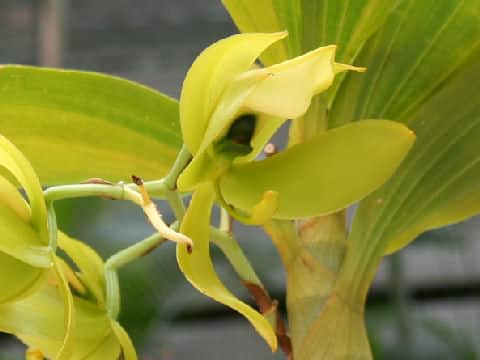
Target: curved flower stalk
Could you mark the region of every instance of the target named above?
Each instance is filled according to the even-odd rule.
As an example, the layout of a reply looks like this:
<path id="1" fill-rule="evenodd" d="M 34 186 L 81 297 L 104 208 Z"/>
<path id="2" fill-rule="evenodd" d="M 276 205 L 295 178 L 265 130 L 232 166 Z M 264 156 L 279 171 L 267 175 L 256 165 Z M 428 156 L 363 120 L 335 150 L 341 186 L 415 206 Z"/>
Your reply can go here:
<path id="1" fill-rule="evenodd" d="M 184 245 L 177 246 L 177 256 L 180 267 L 189 281 L 201 292 L 236 310 L 246 317 L 274 350 L 276 346 L 276 339 L 270 326 L 260 314 L 233 296 L 222 284 L 216 274 L 209 255 L 210 210 L 216 200 L 233 216 L 247 224 L 262 224 L 272 218 L 291 219 L 330 213 L 342 209 L 370 193 L 392 175 L 412 145 L 415 136 L 405 126 L 384 120 L 366 121 L 346 126 L 314 137 L 307 143 L 297 145 L 277 155 L 261 161 L 253 161 L 279 126 L 287 120 L 301 117 L 307 110 L 313 96 L 329 88 L 338 72 L 349 70 L 365 71 L 353 66 L 335 63 L 335 46 L 321 47 L 306 54 L 266 68 L 255 68 L 254 63 L 266 49 L 285 37 L 287 33 L 259 34 L 252 33 L 231 36 L 210 46 L 195 60 L 184 82 L 180 102 L 180 119 L 185 145 L 194 157 L 178 178 L 177 185 L 180 191 L 194 191 L 193 197 L 179 230 L 194 241 L 194 251 L 190 255 Z M 353 176 L 360 180 L 354 184 L 350 183 Z"/>
<path id="2" fill-rule="evenodd" d="M 75 324 L 70 330 L 70 345 L 69 360 L 117 359 L 122 353 L 124 359 L 131 360 L 137 359 L 132 343 L 124 329 L 107 315 L 105 295 L 105 283 L 103 273 L 103 262 L 93 249 L 82 243 L 59 233 L 59 245 L 75 263 L 80 272 L 75 272 L 63 261 L 59 259 L 62 266 L 61 273 L 66 277 L 73 292 L 73 305 L 75 309 Z M 58 276 L 50 272 L 50 281 L 44 283 L 40 290 L 22 301 L 0 305 L 0 327 L 1 331 L 13 334 L 35 351 L 34 354 L 41 354 L 47 358 L 55 358 L 65 341 L 63 312 L 58 310 L 65 308 L 65 303 L 56 288 L 58 284 Z"/>

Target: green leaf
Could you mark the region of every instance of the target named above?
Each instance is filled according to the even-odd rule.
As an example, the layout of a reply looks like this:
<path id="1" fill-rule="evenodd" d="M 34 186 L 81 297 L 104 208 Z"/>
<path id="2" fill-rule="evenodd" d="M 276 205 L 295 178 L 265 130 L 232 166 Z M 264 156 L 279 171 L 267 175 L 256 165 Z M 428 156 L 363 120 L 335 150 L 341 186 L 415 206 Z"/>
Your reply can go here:
<path id="1" fill-rule="evenodd" d="M 274 351 L 277 349 L 277 339 L 274 331 L 266 318 L 257 311 L 234 296 L 223 284 L 216 274 L 210 255 L 209 242 L 211 208 L 212 208 L 215 193 L 208 182 L 198 188 L 193 195 L 190 205 L 181 224 L 180 231 L 191 238 L 194 242 L 193 252 L 189 254 L 185 245 L 177 245 L 177 260 L 181 270 L 192 285 L 201 292 L 217 301 L 226 305 L 242 314 L 254 327 Z"/>
<path id="2" fill-rule="evenodd" d="M 290 56 L 295 56 L 321 46 L 336 44 L 339 48 L 338 57 L 339 61 L 350 63 L 366 40 L 382 25 L 390 11 L 395 7 L 397 1 L 371 0 L 348 0 L 344 1 L 328 0 L 272 0 L 275 9 L 283 25 L 290 35 L 287 40 L 289 44 Z M 256 13 L 254 17 L 261 17 L 262 13 Z"/>
<path id="3" fill-rule="evenodd" d="M 48 69 L 11 65 L 0 67 L 0 126 L 3 135 L 12 140 L 29 159 L 38 173 L 42 183 L 51 184 L 80 181 L 92 177 L 101 177 L 114 181 L 129 179 L 132 173 L 141 174 L 143 178 L 158 178 L 166 174 L 181 146 L 177 102 L 155 91 L 135 83 L 106 75 L 84 72 Z"/>
<path id="4" fill-rule="evenodd" d="M 276 14 L 271 0 L 222 0 L 222 2 L 232 17 L 239 30 L 244 33 L 267 33 L 280 32 L 287 29 L 282 27 Z M 268 66 L 282 61 L 287 58 L 287 50 L 285 44 L 285 39 L 274 44 L 261 55 L 262 62 Z"/>
<path id="5" fill-rule="evenodd" d="M 342 209 L 364 197 L 384 183 L 398 167 L 413 143 L 415 137 L 412 132 L 402 125 L 390 121 L 366 120 L 361 122 L 320 134 L 308 142 L 294 146 L 279 154 L 261 161 L 235 165 L 221 180 L 220 184 L 222 195 L 226 201 L 236 207 L 249 212 L 259 202 L 266 191 L 276 191 L 279 195 L 279 205 L 274 217 L 285 219 L 297 218 L 330 213 Z"/>
<path id="6" fill-rule="evenodd" d="M 388 19 L 385 25 L 365 46 L 356 59 L 357 63 L 368 68 L 367 73 L 359 77 L 348 73 L 337 95 L 330 111 L 329 118 L 332 127 L 360 119 L 376 117 L 411 123 L 411 119 L 431 96 L 455 78 L 457 73 L 474 53 L 479 51 L 480 21 L 480 5 L 478 0 L 448 0 L 442 1 L 428 0 L 422 1 L 404 0 Z M 467 100 L 473 101 L 458 94 L 450 100 L 460 104 Z M 431 116 L 441 116 L 441 111 L 429 114 L 423 121 L 432 121 Z"/>
<path id="7" fill-rule="evenodd" d="M 359 61 L 368 66 L 369 70 L 364 79 L 347 77 L 339 92 L 330 114 L 334 127 L 361 115 L 372 116 L 385 116 L 405 123 L 418 134 L 416 144 L 394 178 L 379 191 L 371 196 L 359 210 L 352 235 L 361 246 L 369 244 L 378 256 L 383 251 L 390 253 L 404 246 L 425 230 L 462 220 L 479 212 L 480 208 L 470 201 L 466 204 L 469 194 L 477 194 L 480 171 L 478 160 L 480 149 L 479 137 L 480 79 L 480 6 L 477 0 L 459 1 L 404 1 L 391 17 L 383 31 L 373 38 L 359 56 Z M 410 46 L 413 39 L 425 46 Z M 381 201 L 381 205 L 372 206 L 375 202 Z"/>
<path id="8" fill-rule="evenodd" d="M 351 249 L 344 261 L 345 267 L 341 282 L 359 297 L 364 298 L 382 256 L 399 249 L 411 242 L 417 235 L 429 228 L 448 224 L 453 221 L 462 220 L 480 211 L 480 206 L 470 203 L 465 204 L 468 208 L 460 207 L 468 195 L 477 196 L 480 173 L 480 56 L 480 9 L 478 1 L 441 1 L 405 2 L 393 16 L 387 28 L 371 42 L 359 57 L 375 61 L 368 71 L 369 81 L 346 79 L 334 105 L 347 109 L 346 91 L 350 90 L 348 107 L 356 114 L 363 113 L 370 115 L 382 113 L 407 124 L 417 135 L 417 142 L 393 178 L 383 187 L 363 201 L 357 211 L 349 241 Z M 411 38 L 421 37 L 419 41 L 426 46 L 411 46 Z M 350 120 L 349 112 L 343 111 L 344 120 Z M 410 16 L 413 12 L 420 21 L 412 21 Z M 360 94 L 368 94 L 367 98 L 357 99 Z"/>

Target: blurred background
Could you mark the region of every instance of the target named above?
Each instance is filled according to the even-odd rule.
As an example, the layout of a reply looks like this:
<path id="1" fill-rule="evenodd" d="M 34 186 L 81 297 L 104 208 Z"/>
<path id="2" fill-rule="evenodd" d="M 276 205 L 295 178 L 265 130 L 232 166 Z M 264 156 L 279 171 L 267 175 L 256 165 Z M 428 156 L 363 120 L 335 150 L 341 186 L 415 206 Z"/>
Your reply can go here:
<path id="1" fill-rule="evenodd" d="M 196 55 L 209 44 L 236 31 L 219 0 L 103 0 L 0 0 L 0 63 L 30 64 L 106 72 L 140 82 L 178 98 L 184 76 Z M 385 259 L 369 296 L 367 315 L 370 336 L 376 359 L 480 359 L 480 217 L 458 225 L 427 233 L 399 254 Z M 176 265 L 173 246 L 164 245 L 144 259 L 121 270 L 122 311 L 121 320 L 131 335 L 143 360 L 226 359 L 284 359 L 281 353 L 273 355 L 247 322 L 235 313 L 199 294 L 181 276 Z M 57 204 L 60 227 L 69 234 L 88 242 L 105 258 L 115 251 L 150 235 L 151 229 L 140 212 L 131 204 L 97 199 L 86 199 L 78 201 L 65 201 Z M 284 302 L 284 275 L 275 249 L 262 230 L 235 225 L 235 231 L 242 246 L 272 295 Z M 229 287 L 246 300 L 250 300 L 225 259 L 214 251 L 217 270 Z M 23 347 L 15 339 L 2 335 L 0 339 L 0 360 L 22 359 Z M 159 203 L 168 223 L 172 220 L 169 208 Z"/>

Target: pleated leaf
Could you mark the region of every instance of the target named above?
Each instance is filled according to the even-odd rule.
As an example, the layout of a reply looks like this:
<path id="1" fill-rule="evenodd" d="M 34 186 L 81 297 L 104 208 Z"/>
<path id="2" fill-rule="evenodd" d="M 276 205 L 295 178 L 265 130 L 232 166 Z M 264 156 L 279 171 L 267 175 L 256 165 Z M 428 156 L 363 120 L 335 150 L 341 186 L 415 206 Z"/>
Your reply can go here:
<path id="1" fill-rule="evenodd" d="M 1 133 L 15 143 L 31 162 L 38 173 L 43 184 L 77 182 L 92 177 L 101 177 L 114 181 L 129 179 L 132 173 L 141 174 L 145 178 L 158 178 L 166 174 L 172 164 L 181 145 L 181 139 L 178 117 L 178 106 L 176 101 L 153 90 L 132 82 L 101 74 L 10 65 L 0 67 L 0 123 Z"/>
<path id="2" fill-rule="evenodd" d="M 281 24 L 273 7 L 272 0 L 222 0 L 222 2 L 232 17 L 239 30 L 243 33 L 280 32 L 286 30 Z M 259 57 L 266 66 L 283 61 L 287 58 L 287 51 L 285 39 L 274 44 Z"/>
<path id="3" fill-rule="evenodd" d="M 363 201 L 358 210 L 349 240 L 351 248 L 344 262 L 345 267 L 341 282 L 362 300 L 365 295 L 382 255 L 393 252 L 405 246 L 425 230 L 463 220 L 480 212 L 480 204 L 471 201 L 479 196 L 480 158 L 480 5 L 477 0 L 459 1 L 404 1 L 388 22 L 384 30 L 369 42 L 358 58 L 363 63 L 372 62 L 366 79 L 346 79 L 330 112 L 335 126 L 362 114 L 370 116 L 381 114 L 405 123 L 417 133 L 417 141 L 402 166 L 387 184 Z M 413 13 L 418 21 L 411 21 Z"/>
<path id="4" fill-rule="evenodd" d="M 479 168 L 477 164 L 480 150 L 479 134 L 480 94 L 480 3 L 476 0 L 459 1 L 404 1 L 390 18 L 385 28 L 368 43 L 357 59 L 370 67 L 364 79 L 347 77 L 338 94 L 330 114 L 334 127 L 359 116 L 383 116 L 403 122 L 418 134 L 416 144 L 395 177 L 361 207 L 352 236 L 362 238 L 359 242 L 373 246 L 388 246 L 389 253 L 404 246 L 425 230 L 462 220 L 479 212 L 480 208 L 468 199 L 478 193 Z M 411 21 L 412 12 L 422 21 Z M 380 199 L 382 205 L 370 206 Z M 364 212 L 375 213 L 367 216 Z"/>
<path id="5" fill-rule="evenodd" d="M 321 46 L 339 44 L 339 54 L 338 59 L 347 63 L 351 62 L 363 43 L 382 25 L 390 11 L 395 7 L 397 1 L 369 0 L 342 1 L 328 0 L 223 0 L 224 4 L 238 27 L 242 32 L 261 32 L 285 30 L 289 31 L 289 37 L 285 40 L 288 44 L 289 54 L 292 57 Z M 275 53 L 277 58 L 283 55 L 284 51 Z M 277 62 L 286 59 L 281 57 Z"/>

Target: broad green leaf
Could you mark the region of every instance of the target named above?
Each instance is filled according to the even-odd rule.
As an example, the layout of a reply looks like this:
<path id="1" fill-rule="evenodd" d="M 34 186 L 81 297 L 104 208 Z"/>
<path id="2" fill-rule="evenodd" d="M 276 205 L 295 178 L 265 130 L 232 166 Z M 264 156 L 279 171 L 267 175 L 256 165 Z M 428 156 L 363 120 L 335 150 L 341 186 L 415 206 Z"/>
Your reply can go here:
<path id="1" fill-rule="evenodd" d="M 274 217 L 286 219 L 297 218 L 330 213 L 342 209 L 364 197 L 384 183 L 397 168 L 412 145 L 415 138 L 414 134 L 404 126 L 390 121 L 367 120 L 320 134 L 307 143 L 296 145 L 277 155 L 261 161 L 235 165 L 221 178 L 220 187 L 223 196 L 228 203 L 245 211 L 250 211 L 254 205 L 260 201 L 264 193 L 271 190 L 278 192 L 279 205 Z"/>
<path id="2" fill-rule="evenodd" d="M 285 30 L 281 25 L 274 9 L 272 0 L 222 0 L 222 2 L 232 17 L 236 25 L 242 33 L 266 33 L 279 32 Z M 285 39 L 274 44 L 261 55 L 262 62 L 268 66 L 282 61 L 287 58 L 287 50 L 285 44 Z"/>
<path id="3" fill-rule="evenodd" d="M 370 39 L 356 59 L 357 63 L 368 68 L 367 73 L 360 76 L 347 75 L 336 97 L 329 114 L 329 120 L 332 127 L 360 119 L 374 117 L 382 118 L 411 123 L 411 119 L 422 105 L 436 92 L 451 81 L 475 51 L 479 51 L 480 41 L 480 5 L 478 0 L 447 0 L 443 1 L 427 0 L 422 1 L 404 0 L 388 19 L 386 24 L 375 36 Z M 473 100 L 458 94 L 450 100 L 460 104 Z M 442 115 L 439 111 L 431 114 L 423 121 L 432 121 L 429 117 Z"/>
<path id="4" fill-rule="evenodd" d="M 448 224 L 455 220 L 461 220 L 478 212 L 480 208 L 478 204 L 466 203 L 463 209 L 461 204 L 470 194 L 474 195 L 478 190 L 478 180 L 480 176 L 480 111 L 480 61 L 475 60 L 463 69 L 421 107 L 408 123 L 417 133 L 416 144 L 393 178 L 380 189 L 363 201 L 357 211 L 349 241 L 352 250 L 347 255 L 345 262 L 345 281 L 362 294 L 371 280 L 381 258 L 385 252 L 392 252 L 404 246 L 414 239 L 418 234 L 431 227 Z"/>
<path id="5" fill-rule="evenodd" d="M 145 178 L 158 178 L 166 174 L 181 146 L 177 104 L 174 100 L 144 86 L 118 78 L 94 73 L 8 65 L 0 68 L 0 123 L 1 133 L 13 141 L 31 162 L 38 173 L 42 184 L 53 184 L 81 181 L 93 177 L 101 177 L 114 181 L 129 179 L 132 173 L 140 174 Z"/>
<path id="6" fill-rule="evenodd" d="M 455 220 L 462 220 L 480 211 L 470 202 L 467 209 L 460 209 L 459 205 L 468 194 L 478 192 L 478 178 L 480 174 L 478 166 L 479 141 L 480 75 L 480 6 L 477 0 L 459 1 L 403 1 L 397 10 L 392 14 L 382 32 L 371 39 L 358 57 L 358 61 L 370 68 L 364 79 L 347 77 L 338 94 L 330 114 L 333 127 L 361 116 L 383 116 L 406 123 L 417 135 L 416 144 L 394 178 L 379 191 L 371 196 L 359 210 L 352 234 L 360 246 L 368 245 L 364 251 L 374 252 L 378 257 L 385 249 L 389 253 L 406 245 L 420 233 L 432 227 L 448 224 Z M 412 41 L 423 45 L 412 46 Z M 352 273 L 361 270 L 352 268 Z M 374 206 L 375 201 L 382 203 Z"/>
<path id="7" fill-rule="evenodd" d="M 277 349 L 277 341 L 275 333 L 268 321 L 265 317 L 248 305 L 236 298 L 221 282 L 216 273 L 210 257 L 209 241 L 210 221 L 211 210 L 214 198 L 214 192 L 209 183 L 206 183 L 198 188 L 193 195 L 190 205 L 180 227 L 180 231 L 191 238 L 194 242 L 193 252 L 189 254 L 185 245 L 177 245 L 177 258 L 180 269 L 193 286 L 201 292 L 217 301 L 226 305 L 237 311 L 247 318 L 254 327 L 274 351 Z"/>
<path id="8" fill-rule="evenodd" d="M 272 0 L 275 9 L 281 22 L 290 35 L 287 40 L 289 44 L 290 56 L 295 56 L 321 46 L 336 44 L 339 48 L 338 59 L 348 63 L 352 62 L 356 54 L 366 40 L 382 25 L 390 11 L 395 7 L 397 1 L 369 0 L 348 0 L 344 1 L 328 0 Z M 262 13 L 254 13 L 254 18 L 261 17 Z"/>
<path id="9" fill-rule="evenodd" d="M 187 74 L 183 84 L 180 100 L 180 118 L 184 142 L 191 153 L 195 154 L 200 146 L 209 124 L 210 117 L 217 106 L 218 102 L 224 91 L 237 76 L 250 69 L 256 60 L 264 50 L 287 35 L 286 33 L 275 33 L 271 34 L 237 34 L 221 40 L 208 47 L 197 57 Z"/>
<path id="10" fill-rule="evenodd" d="M 65 251 L 67 255 L 71 258 L 78 268 L 81 273 L 84 284 L 93 294 L 101 306 L 105 304 L 105 282 L 103 261 L 95 251 L 87 245 L 80 241 L 71 238 L 59 231 L 58 238 L 58 243 L 60 248 Z"/>

